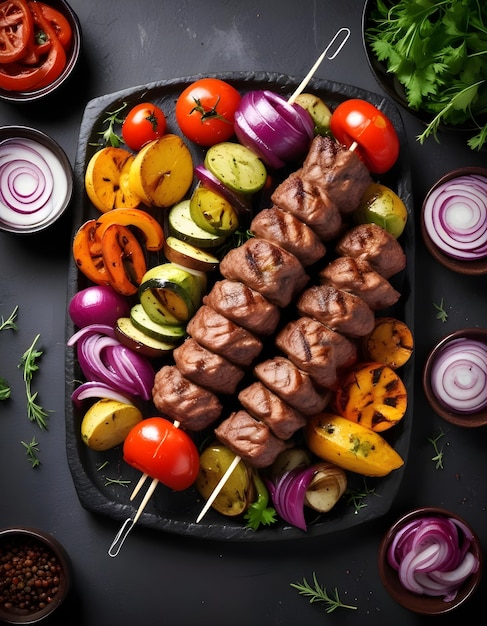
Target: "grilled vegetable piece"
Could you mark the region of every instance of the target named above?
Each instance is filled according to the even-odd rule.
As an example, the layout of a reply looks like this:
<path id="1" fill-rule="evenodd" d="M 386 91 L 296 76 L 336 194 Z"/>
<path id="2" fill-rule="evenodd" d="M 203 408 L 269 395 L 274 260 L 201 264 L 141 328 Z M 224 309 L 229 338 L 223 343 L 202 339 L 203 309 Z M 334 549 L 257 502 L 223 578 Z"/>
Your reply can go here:
<path id="1" fill-rule="evenodd" d="M 359 364 L 351 369 L 340 383 L 336 391 L 334 402 L 338 413 L 349 420 L 360 424 L 376 432 L 381 432 L 387 430 L 398 423 L 404 416 L 407 406 L 407 391 L 404 384 L 398 374 L 390 367 L 381 363 L 369 362 Z"/>
<path id="2" fill-rule="evenodd" d="M 135 326 L 130 317 L 122 317 L 117 320 L 114 330 L 116 337 L 122 344 L 139 353 L 147 357 L 152 359 L 164 357 L 171 353 L 174 348 L 174 344 L 163 341 L 150 336 Z"/>
<path id="3" fill-rule="evenodd" d="M 136 294 L 140 283 L 147 270 L 147 265 L 144 252 L 136 237 L 128 227 L 113 223 L 104 232 L 101 245 L 103 262 L 107 272 L 111 286 L 119 293 L 126 296 L 130 296 Z"/>
<path id="4" fill-rule="evenodd" d="M 224 515 L 232 517 L 240 515 L 246 511 L 254 496 L 254 486 L 251 473 L 242 459 L 237 465 L 212 504 L 212 508 Z M 206 448 L 200 456 L 200 470 L 195 485 L 201 496 L 207 500 L 234 459 L 236 455 L 222 444 L 215 443 Z"/>
<path id="5" fill-rule="evenodd" d="M 317 414 L 310 418 L 305 429 L 305 435 L 308 446 L 312 452 L 322 459 L 335 464 L 342 468 L 365 476 L 376 477 L 382 477 L 399 468 L 404 464 L 403 459 L 385 439 L 379 434 L 366 427 L 338 415 L 326 412 Z"/>
<path id="6" fill-rule="evenodd" d="M 98 451 L 105 451 L 123 443 L 123 442 L 133 426 L 141 421 L 143 418 L 141 411 L 135 406 L 114 400 L 104 399 L 100 399 L 87 410 L 82 420 L 81 427 L 81 437 L 83 442 L 92 449 Z"/>
<path id="7" fill-rule="evenodd" d="M 311 480 L 306 491 L 305 498 L 305 505 L 321 513 L 329 512 L 337 503 L 344 494 L 348 484 L 347 477 L 345 470 L 334 464 L 325 461 L 315 465 L 316 472 Z"/>
<path id="8" fill-rule="evenodd" d="M 172 134 L 167 134 L 146 144 L 137 154 L 131 166 L 129 176 L 129 183 L 131 192 L 140 198 L 146 205 L 164 208 L 169 207 L 182 200 L 189 189 L 193 179 L 193 162 L 191 154 L 187 146 L 179 136 Z"/>
<path id="9" fill-rule="evenodd" d="M 397 369 L 401 367 L 411 358 L 414 347 L 414 340 L 412 331 L 405 322 L 392 317 L 378 317 L 375 321 L 374 329 L 366 336 L 362 339 L 362 348 L 366 359 L 386 364 L 393 369 Z"/>
<path id="10" fill-rule="evenodd" d="M 205 157 L 204 165 L 207 169 L 234 192 L 246 194 L 252 194 L 257 192 L 264 187 L 267 177 L 267 172 L 265 167 L 261 160 L 250 150 L 241 144 L 229 142 L 221 142 L 209 148 Z"/>
<path id="11" fill-rule="evenodd" d="M 172 262 L 186 267 L 190 270 L 204 271 L 206 272 L 211 271 L 217 268 L 219 263 L 219 259 L 205 250 L 194 246 L 187 242 L 172 236 L 168 236 L 164 245 L 164 253 L 167 259 Z"/>
<path id="12" fill-rule="evenodd" d="M 97 209 L 103 213 L 113 209 L 126 208 L 137 208 L 141 203 L 141 198 L 130 190 L 129 183 L 129 173 L 135 156 L 127 150 L 117 147 L 106 147 L 97 151 L 89 160 L 85 174 L 85 189 L 90 200 Z"/>
<path id="13" fill-rule="evenodd" d="M 191 216 L 190 207 L 190 200 L 186 199 L 179 202 L 169 210 L 168 221 L 169 235 L 186 242 L 196 247 L 204 249 L 211 249 L 220 246 L 226 239 L 226 235 L 211 233 L 197 225 Z"/>
<path id="14" fill-rule="evenodd" d="M 227 200 L 220 194 L 204 186 L 198 186 L 194 191 L 190 199 L 190 214 L 194 222 L 200 227 L 213 234 L 228 236 L 237 230 L 239 223 L 238 215 L 228 200 Z"/>

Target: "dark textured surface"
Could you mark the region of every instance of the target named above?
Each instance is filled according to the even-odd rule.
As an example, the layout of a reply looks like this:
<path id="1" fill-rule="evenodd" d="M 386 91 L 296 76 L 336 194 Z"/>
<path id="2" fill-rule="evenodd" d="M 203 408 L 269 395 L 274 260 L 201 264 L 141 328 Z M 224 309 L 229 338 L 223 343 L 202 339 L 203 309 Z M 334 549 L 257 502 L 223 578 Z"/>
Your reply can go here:
<path id="1" fill-rule="evenodd" d="M 251 542 L 201 540 L 140 526 L 134 529 L 115 560 L 106 554 L 121 522 L 82 508 L 67 463 L 65 416 L 65 340 L 66 298 L 68 293 L 71 234 L 79 214 L 75 203 L 53 230 L 37 236 L 17 237 L 0 232 L 0 315 L 5 317 L 19 304 L 18 332 L 7 330 L 0 332 L 0 374 L 12 384 L 12 400 L 0 403 L 0 526 L 19 524 L 40 527 L 56 536 L 66 546 L 73 564 L 74 589 L 57 624 L 75 623 L 93 626 L 184 626 L 313 625 L 325 624 L 377 626 L 430 624 L 432 620 L 409 613 L 390 598 L 380 582 L 377 565 L 378 544 L 390 523 L 406 510 L 418 506 L 442 506 L 466 517 L 487 547 L 487 486 L 485 476 L 486 429 L 464 430 L 446 424 L 429 408 L 422 393 L 421 370 L 428 352 L 438 339 L 457 328 L 485 325 L 485 277 L 462 277 L 440 266 L 424 249 L 416 220 L 414 291 L 415 363 L 411 442 L 404 477 L 390 511 L 380 518 L 334 534 L 291 541 Z M 362 1 L 350 0 L 297 3 L 289 0 L 239 3 L 235 0 L 170 0 L 116 1 L 72 0 L 84 33 L 82 62 L 68 97 L 65 93 L 37 105 L 0 103 L 0 124 L 26 124 L 51 134 L 65 150 L 74 167 L 80 149 L 80 128 L 88 101 L 138 85 L 202 74 L 220 75 L 226 72 L 260 72 L 304 76 L 338 28 L 350 26 L 351 37 L 336 60 L 323 62 L 315 77 L 383 94 L 369 68 L 361 42 Z M 471 153 L 460 133 L 441 133 L 439 144 L 432 140 L 420 146 L 415 138 L 424 128 L 418 120 L 401 110 L 406 135 L 402 150 L 409 155 L 415 216 L 419 215 L 422 199 L 436 180 L 452 168 L 468 165 L 485 166 L 485 154 Z M 27 421 L 23 383 L 17 362 L 39 332 L 43 353 L 33 384 L 42 405 L 51 410 L 48 433 Z M 324 603 L 311 603 L 289 585 L 314 574 L 329 591 L 337 587 L 341 599 L 358 610 L 339 609 L 327 616 Z M 484 613 L 485 579 L 476 595 L 461 609 L 440 619 L 442 625 L 455 625 Z M 39 443 L 41 466 L 32 470 L 20 441 L 29 441 L 35 435 Z M 443 470 L 434 465 L 435 452 L 429 440 L 441 431 L 445 434 L 437 443 L 443 450 Z M 434 304 L 443 301 L 449 319 L 444 323 L 437 319 Z M 117 478 L 118 469 L 115 464 L 101 471 L 104 477 Z M 121 488 L 120 507 L 127 501 L 127 490 Z M 114 504 L 103 498 L 108 513 Z M 76 197 L 83 193 L 77 181 Z"/>

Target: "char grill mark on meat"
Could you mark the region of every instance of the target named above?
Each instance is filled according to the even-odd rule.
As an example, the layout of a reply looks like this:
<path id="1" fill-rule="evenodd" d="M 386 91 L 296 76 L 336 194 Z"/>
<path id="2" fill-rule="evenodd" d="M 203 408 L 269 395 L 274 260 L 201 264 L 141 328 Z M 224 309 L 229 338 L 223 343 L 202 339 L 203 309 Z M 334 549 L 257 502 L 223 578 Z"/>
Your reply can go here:
<path id="1" fill-rule="evenodd" d="M 216 282 L 208 294 L 203 297 L 203 302 L 219 313 L 257 336 L 267 336 L 274 332 L 280 320 L 280 311 L 278 307 L 265 298 L 262 294 L 239 281 L 225 279 Z"/>
<path id="2" fill-rule="evenodd" d="M 385 278 L 388 279 L 406 267 L 406 256 L 401 246 L 395 237 L 383 228 L 374 223 L 357 225 L 344 234 L 337 244 L 336 249 L 337 254 L 366 260 L 375 271 Z"/>
<path id="3" fill-rule="evenodd" d="M 301 315 L 311 317 L 339 333 L 354 338 L 363 337 L 374 329 L 375 317 L 373 311 L 360 297 L 329 284 L 322 284 L 309 287 L 302 293 L 297 302 L 297 309 Z"/>
<path id="4" fill-rule="evenodd" d="M 222 411 L 222 406 L 218 397 L 210 391 L 192 382 L 184 377 L 176 366 L 172 365 L 162 366 L 155 376 L 152 394 L 154 404 L 157 409 L 172 419 L 180 422 L 183 427 L 193 431 L 203 430 L 220 418 Z"/>
<path id="5" fill-rule="evenodd" d="M 339 289 L 348 291 L 362 298 L 369 306 L 373 310 L 385 309 L 395 304 L 400 297 L 400 293 L 392 287 L 390 283 L 373 269 L 368 262 L 362 259 L 342 256 L 329 263 L 319 274 L 320 280 L 333 285 Z"/>
<path id="6" fill-rule="evenodd" d="M 311 266 L 326 255 L 326 247 L 314 231 L 305 223 L 289 212 L 274 206 L 267 209 L 262 210 L 255 216 L 250 225 L 250 231 L 256 236 L 277 244 L 298 258 L 304 267 Z"/>
<path id="7" fill-rule="evenodd" d="M 305 417 L 279 397 L 268 389 L 261 382 L 257 381 L 240 391 L 238 398 L 243 407 L 256 419 L 264 422 L 271 430 L 276 437 L 283 440 L 288 440 L 294 433 L 305 425 L 306 421 Z"/>
<path id="8" fill-rule="evenodd" d="M 224 357 L 238 366 L 249 366 L 260 353 L 263 346 L 261 341 L 251 333 L 220 314 L 207 305 L 202 305 L 187 325 L 187 332 L 192 337 L 202 346 Z"/>
<path id="9" fill-rule="evenodd" d="M 286 443 L 272 434 L 269 428 L 264 422 L 256 420 L 245 409 L 234 412 L 215 429 L 215 433 L 220 442 L 226 446 L 250 465 L 257 468 L 269 467 L 274 462 L 278 455 L 286 449 Z"/>
<path id="10" fill-rule="evenodd" d="M 305 416 L 313 415 L 323 410 L 330 400 L 330 392 L 323 390 L 319 390 L 315 387 L 309 374 L 301 370 L 286 357 L 277 356 L 266 360 L 254 366 L 254 374 L 265 386 L 298 411 Z"/>
<path id="11" fill-rule="evenodd" d="M 373 181 L 367 168 L 355 153 L 327 136 L 315 136 L 307 156 L 303 163 L 302 176 L 311 184 L 315 185 L 319 190 L 322 197 L 327 197 L 338 209 L 343 214 L 349 214 L 357 208 L 366 189 Z"/>
<path id="12" fill-rule="evenodd" d="M 329 199 L 321 194 L 316 186 L 303 178 L 303 170 L 301 169 L 292 174 L 277 186 L 271 197 L 272 202 L 284 211 L 288 211 L 310 227 L 322 241 L 329 241 L 339 235 L 344 230 L 344 224 L 342 216 L 337 206 Z"/>
<path id="13" fill-rule="evenodd" d="M 220 262 L 220 273 L 227 279 L 240 281 L 259 292 L 278 307 L 287 307 L 295 296 L 302 290 L 309 280 L 309 276 L 305 272 L 303 267 L 296 257 L 277 245 L 262 239 L 253 237 L 240 246 L 229 251 Z"/>
<path id="14" fill-rule="evenodd" d="M 227 395 L 235 393 L 238 385 L 244 375 L 243 370 L 223 357 L 202 346 L 193 338 L 189 337 L 179 346 L 172 351 L 175 363 L 181 374 L 191 381 L 215 393 Z"/>
<path id="15" fill-rule="evenodd" d="M 297 320 L 289 322 L 278 334 L 276 338 L 276 345 L 293 363 L 303 371 L 308 373 L 316 384 L 322 387 L 329 388 L 337 381 L 337 363 L 335 347 L 330 342 L 325 332 L 327 328 L 320 323 L 310 318 L 301 317 Z"/>

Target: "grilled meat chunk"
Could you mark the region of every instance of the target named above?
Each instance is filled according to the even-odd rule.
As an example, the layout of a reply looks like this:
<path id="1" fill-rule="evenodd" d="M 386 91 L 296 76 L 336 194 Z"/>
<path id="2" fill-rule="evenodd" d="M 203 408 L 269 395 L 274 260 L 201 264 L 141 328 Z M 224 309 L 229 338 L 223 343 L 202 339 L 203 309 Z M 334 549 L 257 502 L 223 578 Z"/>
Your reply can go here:
<path id="1" fill-rule="evenodd" d="M 280 439 L 285 440 L 289 439 L 295 432 L 306 424 L 305 417 L 279 397 L 268 389 L 262 383 L 257 381 L 240 391 L 238 398 L 243 407 L 256 419 L 264 422 L 270 428 L 274 435 Z"/>
<path id="2" fill-rule="evenodd" d="M 228 319 L 207 305 L 202 305 L 187 325 L 187 332 L 192 337 L 202 346 L 224 357 L 238 366 L 249 366 L 261 351 L 263 346 L 261 341 L 247 330 Z"/>
<path id="3" fill-rule="evenodd" d="M 153 402 L 158 410 L 174 420 L 179 421 L 184 428 L 194 431 L 199 431 L 205 429 L 221 416 L 222 406 L 217 396 L 210 391 L 203 388 L 184 377 L 175 365 L 165 365 L 156 373 L 152 392 Z"/>
<path id="4" fill-rule="evenodd" d="M 301 169 L 293 173 L 277 186 L 271 196 L 272 203 L 283 210 L 290 212 L 307 225 L 316 233 L 321 240 L 325 242 L 335 238 L 343 231 L 344 226 L 343 219 L 338 207 L 327 197 L 321 194 L 317 186 L 303 177 L 303 170 Z"/>
<path id="5" fill-rule="evenodd" d="M 287 358 L 281 356 L 277 356 L 272 359 L 268 359 L 256 365 L 254 369 L 254 374 L 265 386 L 298 411 L 305 416 L 316 414 L 324 409 L 330 400 L 330 392 L 319 390 L 315 387 L 309 374 L 301 370 Z"/>
<path id="6" fill-rule="evenodd" d="M 215 429 L 215 433 L 220 442 L 253 467 L 262 468 L 272 465 L 277 456 L 286 449 L 286 443 L 272 434 L 269 428 L 264 422 L 255 419 L 243 409 L 233 413 Z"/>
<path id="7" fill-rule="evenodd" d="M 293 363 L 303 371 L 308 373 L 316 384 L 322 387 L 330 387 L 336 382 L 337 374 L 337 363 L 335 349 L 326 336 L 327 328 L 320 323 L 310 318 L 302 317 L 298 320 L 289 322 L 276 336 L 276 344 Z"/>
<path id="8" fill-rule="evenodd" d="M 305 268 L 323 258 L 326 252 L 326 247 L 314 231 L 307 225 L 290 212 L 282 210 L 276 206 L 258 212 L 250 224 L 250 231 L 256 236 L 278 244 L 297 258 Z"/>
<path id="9" fill-rule="evenodd" d="M 173 350 L 173 356 L 177 367 L 183 376 L 195 383 L 218 394 L 233 394 L 244 375 L 243 370 L 223 357 L 203 347 L 193 337 L 188 337 L 182 344 Z"/>
<path id="10" fill-rule="evenodd" d="M 356 338 L 367 335 L 374 327 L 375 316 L 368 304 L 362 298 L 327 283 L 319 285 L 314 285 L 306 289 L 299 298 L 296 305 L 300 315 L 312 317 L 335 331 L 349 337 Z"/>
<path id="11" fill-rule="evenodd" d="M 367 261 L 346 256 L 340 256 L 327 265 L 319 274 L 320 280 L 341 289 L 351 292 L 364 300 L 373 311 L 384 309 L 395 304 L 401 295 L 388 281 L 374 270 Z"/>
<path id="12" fill-rule="evenodd" d="M 240 281 L 259 292 L 273 303 L 280 307 L 285 307 L 291 302 L 295 295 L 301 291 L 307 283 L 309 279 L 302 265 L 296 257 L 277 245 L 263 239 L 253 237 L 240 246 L 229 251 L 221 261 L 219 266 L 220 272 L 227 279 Z"/>
<path id="13" fill-rule="evenodd" d="M 270 335 L 274 332 L 280 319 L 280 311 L 278 307 L 265 298 L 262 294 L 239 281 L 233 281 L 225 279 L 216 282 L 208 294 L 203 297 L 203 302 L 228 319 L 239 325 L 258 336 Z"/>
<path id="14" fill-rule="evenodd" d="M 327 136 L 315 136 L 307 156 L 303 163 L 302 176 L 310 185 L 314 185 L 319 191 L 321 196 L 329 198 L 330 202 L 337 207 L 340 213 L 349 214 L 357 208 L 366 189 L 373 181 L 367 168 L 355 153 Z"/>
<path id="15" fill-rule="evenodd" d="M 336 250 L 338 254 L 366 260 L 374 270 L 387 279 L 404 269 L 406 265 L 406 256 L 401 246 L 395 237 L 383 228 L 373 223 L 358 225 L 346 232 L 337 243 Z"/>

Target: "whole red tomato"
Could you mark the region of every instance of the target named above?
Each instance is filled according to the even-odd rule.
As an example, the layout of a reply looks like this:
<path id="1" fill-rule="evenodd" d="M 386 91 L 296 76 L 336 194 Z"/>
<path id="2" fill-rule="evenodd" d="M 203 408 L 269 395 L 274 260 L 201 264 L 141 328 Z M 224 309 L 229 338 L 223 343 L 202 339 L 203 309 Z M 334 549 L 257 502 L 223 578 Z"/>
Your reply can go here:
<path id="1" fill-rule="evenodd" d="M 152 417 L 143 420 L 133 427 L 124 441 L 123 450 L 124 460 L 130 465 L 176 491 L 181 491 L 190 487 L 195 481 L 199 471 L 199 455 L 196 446 L 188 434 L 163 417 Z"/>
<path id="2" fill-rule="evenodd" d="M 164 135 L 167 125 L 165 114 L 159 107 L 149 102 L 144 102 L 133 107 L 128 113 L 122 125 L 122 136 L 125 143 L 128 147 L 135 151 L 139 151 L 143 145 Z"/>
<path id="3" fill-rule="evenodd" d="M 192 141 L 202 146 L 210 146 L 230 139 L 234 133 L 234 117 L 241 100 L 240 94 L 233 86 L 217 78 L 204 78 L 196 81 L 187 87 L 180 95 L 176 103 L 175 112 L 177 122 L 183 134 Z"/>
<path id="4" fill-rule="evenodd" d="M 358 99 L 349 99 L 338 105 L 332 115 L 330 125 L 331 132 L 338 141 L 349 148 L 353 145 L 357 153 L 371 172 L 377 174 L 386 173 L 395 163 L 399 154 L 400 143 L 394 127 L 389 118 L 372 104 L 364 100 Z"/>

